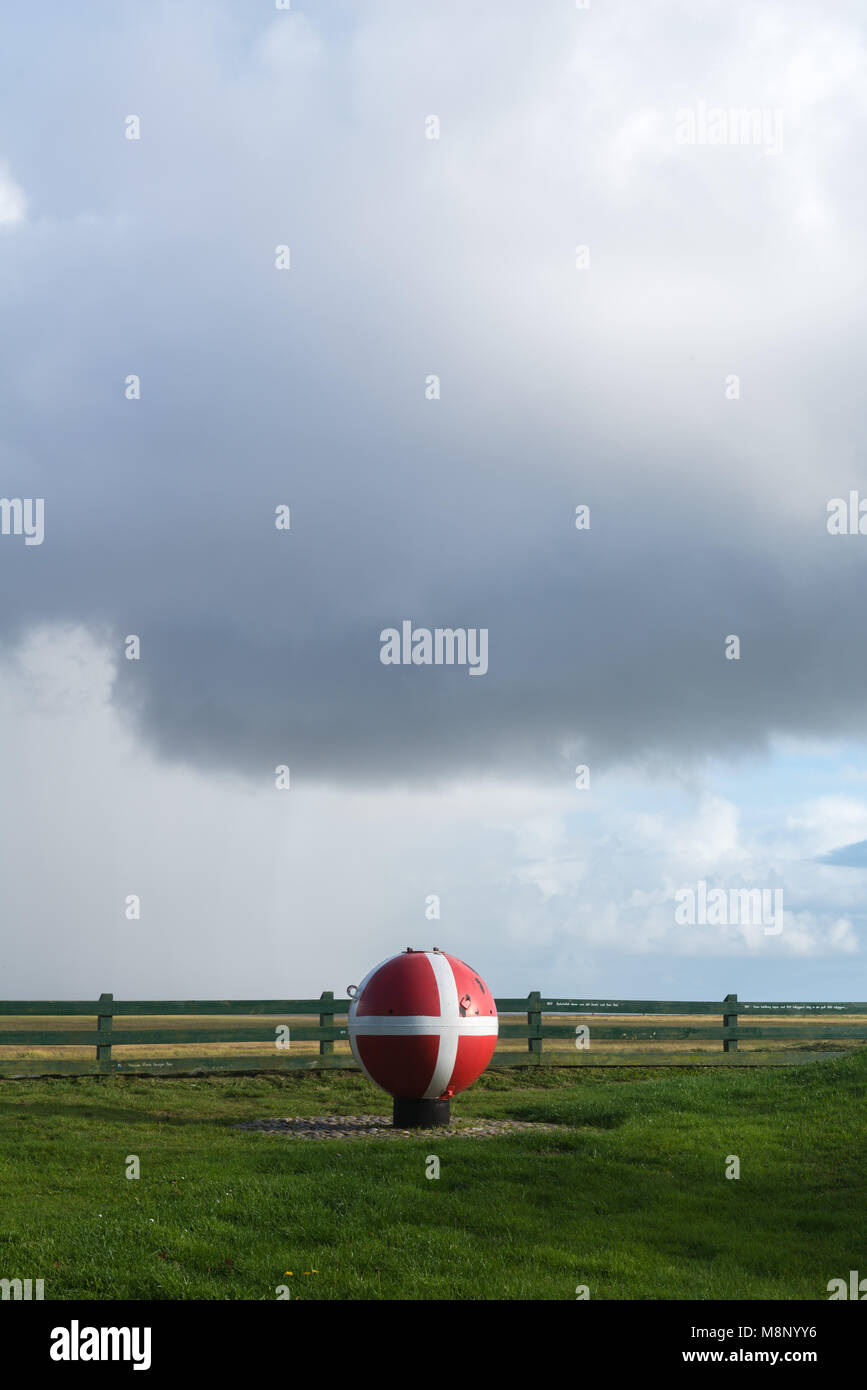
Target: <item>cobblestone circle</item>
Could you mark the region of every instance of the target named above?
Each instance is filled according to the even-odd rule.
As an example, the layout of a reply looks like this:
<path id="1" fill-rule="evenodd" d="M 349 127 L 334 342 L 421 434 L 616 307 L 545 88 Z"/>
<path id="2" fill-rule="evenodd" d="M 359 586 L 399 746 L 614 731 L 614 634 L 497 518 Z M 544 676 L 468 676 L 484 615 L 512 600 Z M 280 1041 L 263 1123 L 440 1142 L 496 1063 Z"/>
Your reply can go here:
<path id="1" fill-rule="evenodd" d="M 441 1126 L 423 1129 L 395 1129 L 389 1115 L 347 1115 L 264 1119 L 240 1124 L 234 1128 L 307 1139 L 424 1138 L 495 1137 L 514 1132 L 547 1131 L 562 1129 L 559 1125 L 513 1120 L 473 1120 L 453 1118 L 449 1126 Z"/>

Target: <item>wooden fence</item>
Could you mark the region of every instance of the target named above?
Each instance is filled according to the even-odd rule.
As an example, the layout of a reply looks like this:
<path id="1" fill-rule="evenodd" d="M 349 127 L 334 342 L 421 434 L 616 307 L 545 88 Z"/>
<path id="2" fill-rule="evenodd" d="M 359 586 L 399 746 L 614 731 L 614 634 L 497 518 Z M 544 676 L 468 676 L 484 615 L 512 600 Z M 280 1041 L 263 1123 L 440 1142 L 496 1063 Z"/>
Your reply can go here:
<path id="1" fill-rule="evenodd" d="M 0 1078 L 38 1075 L 244 1073 L 297 1070 L 357 1069 L 348 1047 L 345 1017 L 351 1002 L 328 991 L 315 1000 L 116 1001 L 110 993 L 94 1001 L 0 1001 Z M 521 999 L 496 999 L 501 1033 L 491 1066 L 780 1065 L 837 1055 L 867 1042 L 867 1003 L 825 1002 L 739 1002 L 735 993 L 720 1001 L 664 1001 L 549 998 L 536 991 Z M 185 1016 L 197 1020 L 197 1026 L 184 1025 Z M 194 1044 L 211 1050 L 196 1055 Z M 91 1057 L 71 1054 L 93 1050 Z"/>

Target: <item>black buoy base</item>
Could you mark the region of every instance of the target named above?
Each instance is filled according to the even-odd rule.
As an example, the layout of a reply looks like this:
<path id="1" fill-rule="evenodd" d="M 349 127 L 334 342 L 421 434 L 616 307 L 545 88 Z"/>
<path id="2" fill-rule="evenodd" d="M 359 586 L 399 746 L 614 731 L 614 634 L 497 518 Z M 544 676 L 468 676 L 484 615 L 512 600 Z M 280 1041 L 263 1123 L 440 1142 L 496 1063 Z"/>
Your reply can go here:
<path id="1" fill-rule="evenodd" d="M 448 1098 L 431 1100 L 417 1099 L 401 1099 L 395 1098 L 393 1108 L 393 1126 L 400 1129 L 419 1128 L 429 1128 L 439 1126 L 448 1126 L 450 1122 L 450 1102 Z"/>

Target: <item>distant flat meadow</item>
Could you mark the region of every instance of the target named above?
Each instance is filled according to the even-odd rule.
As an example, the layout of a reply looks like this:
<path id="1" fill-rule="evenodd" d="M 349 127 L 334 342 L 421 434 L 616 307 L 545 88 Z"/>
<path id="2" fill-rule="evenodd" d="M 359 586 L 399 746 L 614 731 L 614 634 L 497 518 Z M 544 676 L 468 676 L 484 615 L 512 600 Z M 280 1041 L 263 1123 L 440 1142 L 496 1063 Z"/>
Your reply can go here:
<path id="1" fill-rule="evenodd" d="M 316 1040 L 298 1040 L 292 1035 L 294 1028 L 311 1027 L 311 1016 L 148 1014 L 122 1016 L 122 1027 L 142 1033 L 179 1034 L 193 1027 L 218 1027 L 230 1035 L 226 1041 L 188 1045 L 163 1041 L 125 1046 L 114 1037 L 112 1058 L 126 1062 L 184 1057 L 192 1052 L 201 1057 L 249 1059 L 252 1069 L 260 1058 L 274 1059 L 276 1049 L 263 1042 L 233 1041 L 231 1031 L 268 1024 L 290 1026 L 291 1056 L 317 1056 L 320 1047 Z M 785 1060 L 783 1054 L 802 1054 L 856 1051 L 866 1044 L 849 1039 L 834 1039 L 834 1031 L 865 1024 L 863 1014 L 810 1018 L 792 1014 L 741 1016 L 741 1028 L 794 1030 L 807 1024 L 821 1025 L 828 1039 L 816 1042 L 780 1037 L 740 1040 L 739 1053 L 755 1053 L 757 1062 Z M 0 1065 L 13 1061 L 93 1061 L 94 1046 L 3 1045 L 3 1036 L 26 1026 L 43 1035 L 53 1030 L 90 1032 L 96 1025 L 95 1016 L 28 1015 L 26 1019 L 12 1015 L 0 1016 Z M 545 1011 L 545 1023 L 573 1030 L 578 1022 L 589 1025 L 591 1033 L 596 1025 L 621 1024 L 635 1028 L 680 1027 L 686 1032 L 703 1024 L 719 1024 L 719 1020 L 686 1015 L 634 1014 L 616 1016 L 558 1014 Z M 566 1039 L 559 1046 L 571 1049 L 567 1061 L 590 1066 L 628 1056 L 639 1063 L 643 1053 L 651 1063 L 659 1045 L 650 1040 L 594 1041 L 591 1052 L 579 1054 Z M 720 1041 L 666 1038 L 665 1050 L 681 1054 L 684 1064 L 720 1064 Z M 500 1036 L 497 1052 L 527 1053 L 527 1039 Z M 345 1056 L 351 1064 L 349 1041 L 334 1041 L 334 1057 Z M 500 1014 L 501 1025 L 525 1022 L 526 1014 Z M 552 1053 L 556 1044 L 551 1039 L 545 1042 L 545 1054 Z"/>

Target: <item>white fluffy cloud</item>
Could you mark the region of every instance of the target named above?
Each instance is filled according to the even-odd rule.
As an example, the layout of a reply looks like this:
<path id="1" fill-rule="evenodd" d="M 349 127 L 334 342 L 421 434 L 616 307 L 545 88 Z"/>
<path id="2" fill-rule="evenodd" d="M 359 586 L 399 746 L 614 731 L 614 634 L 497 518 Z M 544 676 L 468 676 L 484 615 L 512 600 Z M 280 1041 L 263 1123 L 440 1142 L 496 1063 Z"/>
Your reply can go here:
<path id="1" fill-rule="evenodd" d="M 9 227 L 22 222 L 26 219 L 27 207 L 27 198 L 23 190 L 12 176 L 8 166 L 0 161 L 0 227 Z"/>

